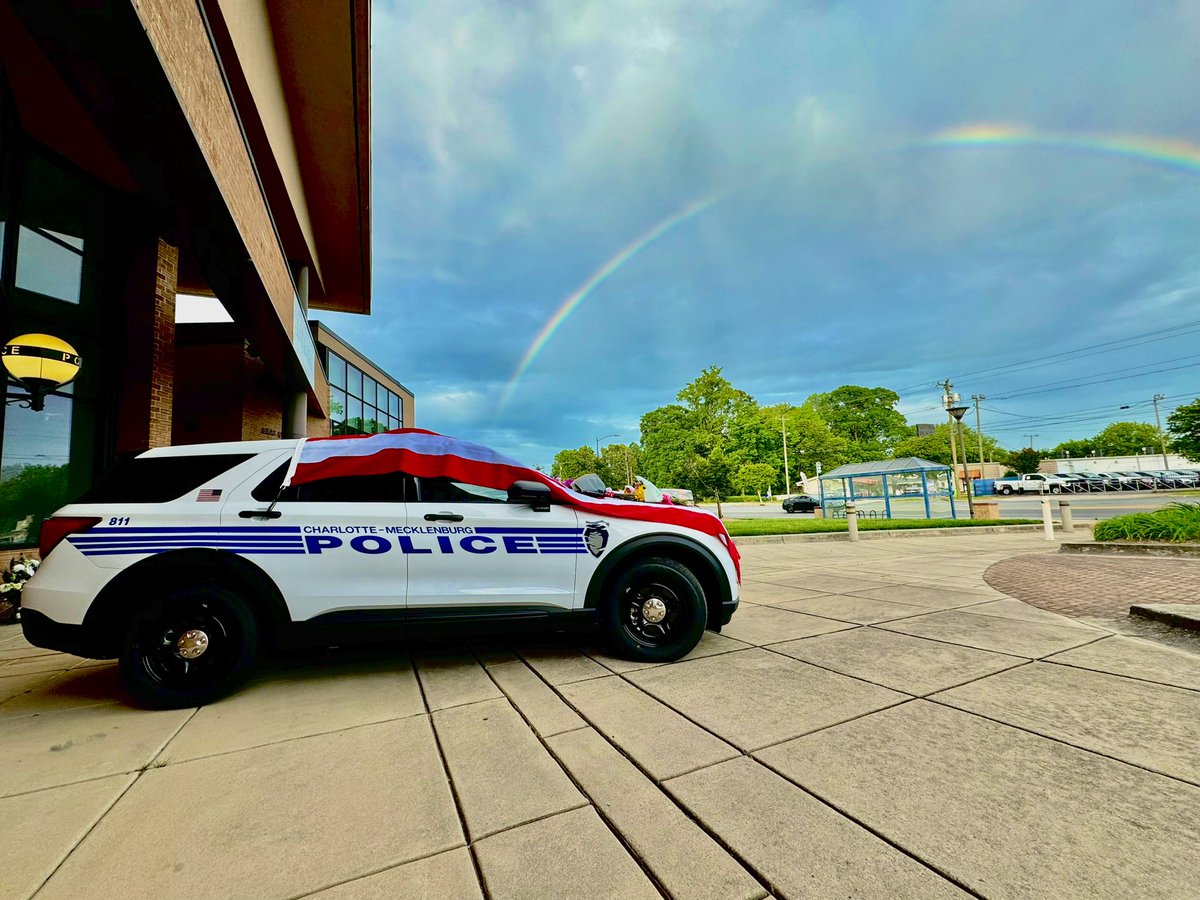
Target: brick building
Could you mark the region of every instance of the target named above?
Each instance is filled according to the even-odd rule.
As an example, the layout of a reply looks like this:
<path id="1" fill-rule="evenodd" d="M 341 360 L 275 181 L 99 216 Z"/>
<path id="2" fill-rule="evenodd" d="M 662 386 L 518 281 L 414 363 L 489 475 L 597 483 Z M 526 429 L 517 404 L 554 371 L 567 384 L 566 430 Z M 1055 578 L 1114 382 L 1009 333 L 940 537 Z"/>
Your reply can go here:
<path id="1" fill-rule="evenodd" d="M 35 412 L 9 400 L 0 423 L 0 549 L 35 544 L 40 518 L 83 491 L 118 456 L 169 443 L 330 433 L 333 420 L 348 428 L 344 412 L 331 418 L 331 389 L 325 366 L 329 350 L 317 347 L 309 310 L 370 313 L 370 101 L 369 0 L 0 0 L 0 344 L 26 332 L 44 332 L 70 342 L 84 359 L 78 378 Z M 176 333 L 176 294 L 216 296 L 232 318 L 217 334 Z M 371 398 L 376 413 L 400 406 L 399 386 L 375 370 Z M 350 403 L 344 384 L 333 388 L 339 402 Z M 340 341 L 337 359 L 356 355 Z M 403 416 L 412 425 L 411 393 Z"/>

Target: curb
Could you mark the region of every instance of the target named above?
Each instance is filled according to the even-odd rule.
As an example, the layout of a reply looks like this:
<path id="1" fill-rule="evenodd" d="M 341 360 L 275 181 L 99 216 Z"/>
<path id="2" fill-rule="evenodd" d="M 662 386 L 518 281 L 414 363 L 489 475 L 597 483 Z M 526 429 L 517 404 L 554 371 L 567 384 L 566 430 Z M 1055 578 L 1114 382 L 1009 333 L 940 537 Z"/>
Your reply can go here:
<path id="1" fill-rule="evenodd" d="M 1150 619 L 1167 625 L 1196 631 L 1200 631 L 1200 605 L 1192 604 L 1182 604 L 1173 606 L 1169 604 L 1138 604 L 1130 607 L 1130 615 Z"/>
<path id="2" fill-rule="evenodd" d="M 1139 556 L 1159 558 L 1200 558 L 1200 543 L 1176 544 L 1149 542 L 1115 541 L 1111 542 L 1065 542 L 1059 546 L 1061 553 Z"/>
<path id="3" fill-rule="evenodd" d="M 1028 525 L 986 526 L 971 526 L 940 528 L 867 531 L 859 530 L 859 541 L 929 536 L 1016 533 L 1039 533 L 1043 531 L 1043 524 Z M 803 534 L 756 535 L 732 538 L 737 545 L 760 543 L 797 543 L 819 541 L 842 541 L 849 542 L 849 532 L 819 532 Z"/>

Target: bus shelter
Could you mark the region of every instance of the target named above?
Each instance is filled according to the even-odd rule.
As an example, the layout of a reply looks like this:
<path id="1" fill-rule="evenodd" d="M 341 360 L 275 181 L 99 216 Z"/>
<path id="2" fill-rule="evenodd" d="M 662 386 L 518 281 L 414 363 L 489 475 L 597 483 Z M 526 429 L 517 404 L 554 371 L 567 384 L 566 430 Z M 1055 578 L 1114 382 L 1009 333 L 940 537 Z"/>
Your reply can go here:
<path id="1" fill-rule="evenodd" d="M 861 518 L 865 510 L 868 517 L 899 518 L 922 518 L 935 518 L 934 508 L 944 509 L 947 500 L 951 519 L 957 517 L 954 495 L 953 472 L 949 466 L 914 457 L 847 464 L 819 476 L 820 498 L 823 510 L 836 516 L 848 501 L 855 501 Z"/>

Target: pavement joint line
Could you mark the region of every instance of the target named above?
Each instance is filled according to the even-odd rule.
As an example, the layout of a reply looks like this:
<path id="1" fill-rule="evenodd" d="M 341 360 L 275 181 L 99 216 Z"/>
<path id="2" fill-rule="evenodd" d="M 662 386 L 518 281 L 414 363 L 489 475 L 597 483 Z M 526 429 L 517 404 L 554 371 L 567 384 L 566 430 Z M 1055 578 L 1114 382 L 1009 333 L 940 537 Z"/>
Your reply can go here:
<path id="1" fill-rule="evenodd" d="M 803 792 L 891 847 L 978 900 L 986 900 L 985 896 L 950 874 L 942 870 L 913 851 L 888 837 L 862 819 L 849 813 L 836 804 L 797 782 L 765 761 L 752 756 L 755 762 L 777 775 Z"/>
<path id="2" fill-rule="evenodd" d="M 291 895 L 290 900 L 300 900 L 340 886 L 371 877 L 411 863 L 435 857 L 461 849 L 468 849 L 465 843 L 449 848 L 445 848 L 387 864 L 383 866 L 343 879 L 325 884 L 299 894 Z"/>
<path id="3" fill-rule="evenodd" d="M 1200 692 L 1200 687 L 1194 687 L 1121 673 L 1107 671 L 1093 668 L 1066 661 L 1055 660 L 1044 656 L 1040 661 L 1048 664 L 1071 668 L 1083 671 L 1113 676 L 1146 684 L 1151 684 L 1195 692 Z"/>
<path id="4" fill-rule="evenodd" d="M 541 745 L 583 797 L 587 798 L 589 804 L 594 810 L 601 820 L 662 896 L 670 900 L 671 894 L 626 839 L 617 826 L 610 818 L 596 800 L 553 750 L 546 738 L 541 735 L 515 701 L 510 701 L 518 714 L 530 729 Z M 504 690 L 493 677 L 493 681 L 502 692 Z M 531 667 L 527 666 L 530 671 L 537 675 Z M 571 731 L 583 730 L 577 728 Z M 586 725 L 582 728 L 591 728 Z"/>
<path id="5" fill-rule="evenodd" d="M 483 876 L 482 871 L 467 825 L 458 791 L 451 774 L 442 744 L 416 666 L 414 655 L 410 653 L 407 659 L 417 685 L 425 713 L 447 784 L 449 788 L 459 822 L 461 835 L 467 847 L 480 891 L 485 900 L 490 900 L 491 895 Z"/>
<path id="6" fill-rule="evenodd" d="M 163 743 L 151 758 L 149 762 L 132 773 L 122 774 L 135 774 L 133 778 L 111 803 L 107 805 L 80 837 L 67 851 L 61 858 L 47 877 L 40 882 L 30 897 L 36 895 L 55 875 L 78 848 L 99 825 L 109 813 L 143 776 L 166 747 L 192 720 L 199 711 L 198 706 Z M 86 779 L 90 781 L 99 779 Z"/>
<path id="7" fill-rule="evenodd" d="M 891 624 L 889 621 L 875 624 L 862 626 L 886 632 L 890 634 L 902 634 L 912 637 L 919 637 L 923 639 L 958 647 L 996 653 L 1003 652 L 975 646 L 923 635 L 912 635 L 905 632 L 896 632 L 879 626 Z M 1046 656 L 1073 650 L 1088 645 L 1111 635 L 1112 634 L 1103 634 L 1082 643 L 1053 651 Z M 1026 657 L 1013 653 L 1003 653 L 1003 655 L 1012 656 L 1033 661 L 1040 660 L 1045 657 Z M 961 611 L 958 609 L 952 610 L 930 610 L 930 614 L 951 611 Z M 993 619 L 1001 618 L 993 615 Z M 1010 619 L 1009 621 L 1023 621 Z"/>
<path id="8" fill-rule="evenodd" d="M 743 756 L 758 759 L 755 755 L 763 751 L 803 738 L 865 718 L 887 710 L 891 710 L 924 698 L 892 689 L 888 689 L 896 693 L 902 694 L 904 698 L 886 706 L 860 713 L 849 718 L 815 728 L 805 732 L 787 737 L 769 744 L 757 747 L 751 750 L 742 752 Z"/>
<path id="9" fill-rule="evenodd" d="M 944 708 L 967 714 L 1046 740 L 1096 756 L 1192 787 L 1200 788 L 1200 781 L 1194 781 L 1137 763 L 1091 748 L 1082 746 L 1064 738 L 1048 734 L 1023 726 L 1002 720 L 986 714 L 952 705 L 934 697 L 925 699 Z"/>
<path id="10" fill-rule="evenodd" d="M 558 695 L 561 700 L 587 723 L 584 727 L 594 731 L 623 758 L 664 795 L 682 814 L 696 825 L 703 833 L 707 835 L 724 850 L 753 877 L 762 885 L 766 886 L 767 896 L 773 893 L 779 896 L 783 896 L 769 879 L 724 840 L 721 835 L 711 829 L 693 814 L 687 807 L 683 805 L 668 791 L 663 786 L 668 779 L 658 780 L 642 765 L 602 730 L 598 727 L 577 707 L 555 685 L 551 684 L 534 669 L 535 676 L 542 680 L 551 691 Z M 738 756 L 712 763 L 707 763 L 686 771 L 671 776 L 671 778 L 682 777 L 720 764 L 742 756 L 748 756 L 738 748 L 727 742 L 723 738 L 719 738 L 722 742 L 727 744 Z M 671 709 L 670 707 L 651 695 L 647 694 L 653 701 Z M 680 713 L 685 720 L 692 722 L 692 720 Z M 635 859 L 642 865 L 636 854 L 633 854 Z M 693 722 L 699 727 L 706 731 L 703 727 Z M 584 791 L 585 796 L 591 796 Z M 572 777 L 568 771 L 568 777 Z M 577 785 L 581 791 L 582 787 Z M 617 677 L 621 677 L 618 673 Z"/>

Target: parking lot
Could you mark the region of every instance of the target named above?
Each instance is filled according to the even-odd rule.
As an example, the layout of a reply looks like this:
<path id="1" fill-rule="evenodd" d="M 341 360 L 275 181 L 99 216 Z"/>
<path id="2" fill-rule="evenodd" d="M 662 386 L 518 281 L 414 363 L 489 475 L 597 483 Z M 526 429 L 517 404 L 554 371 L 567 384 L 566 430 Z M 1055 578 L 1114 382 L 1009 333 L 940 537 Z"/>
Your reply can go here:
<path id="1" fill-rule="evenodd" d="M 656 666 L 616 660 L 592 643 L 553 639 L 427 645 L 277 661 L 238 694 L 202 709 L 150 713 L 128 708 L 111 666 L 30 649 L 14 629 L 0 630 L 0 810 L 8 838 L 0 844 L 0 897 L 423 897 L 1194 897 L 1200 850 L 1200 658 L 1025 605 L 988 586 L 983 571 L 1011 557 L 1053 560 L 1038 534 L 930 536 L 860 543 L 746 543 L 743 606 L 721 636 L 709 634 L 685 662 Z"/>

